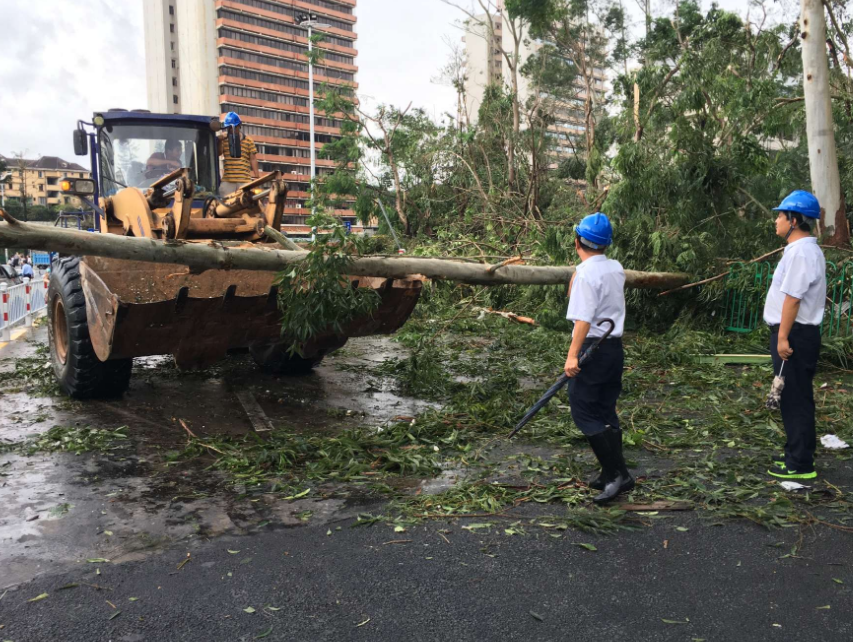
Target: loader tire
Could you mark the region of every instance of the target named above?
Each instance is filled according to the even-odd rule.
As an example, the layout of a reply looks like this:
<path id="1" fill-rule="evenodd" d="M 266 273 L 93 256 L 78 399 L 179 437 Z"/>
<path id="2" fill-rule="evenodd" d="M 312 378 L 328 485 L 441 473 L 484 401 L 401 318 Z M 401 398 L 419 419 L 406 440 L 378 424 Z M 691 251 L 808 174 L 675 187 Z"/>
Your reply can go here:
<path id="1" fill-rule="evenodd" d="M 274 374 L 295 375 L 306 375 L 323 360 L 323 355 L 311 358 L 304 358 L 297 355 L 290 355 L 287 350 L 279 346 L 254 346 L 250 348 L 250 352 L 256 364 L 266 371 Z"/>
<path id="2" fill-rule="evenodd" d="M 48 332 L 52 365 L 61 390 L 75 399 L 105 398 L 121 396 L 129 387 L 133 359 L 120 359 L 103 362 L 98 359 L 92 346 L 88 326 L 85 301 L 79 270 L 80 257 L 63 257 L 53 261 L 48 291 Z"/>

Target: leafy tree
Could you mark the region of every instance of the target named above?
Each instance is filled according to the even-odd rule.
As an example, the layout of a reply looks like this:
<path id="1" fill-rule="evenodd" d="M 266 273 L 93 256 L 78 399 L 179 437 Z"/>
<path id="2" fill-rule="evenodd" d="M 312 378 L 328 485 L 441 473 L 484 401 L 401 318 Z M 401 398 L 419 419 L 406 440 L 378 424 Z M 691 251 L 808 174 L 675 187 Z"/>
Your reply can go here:
<path id="1" fill-rule="evenodd" d="M 348 266 L 360 251 L 360 240 L 354 235 L 348 235 L 340 221 L 319 211 L 308 218 L 308 224 L 316 227 L 318 232 L 312 240 L 311 251 L 306 258 L 278 275 L 277 280 L 279 308 L 282 314 L 282 334 L 290 339 L 289 354 L 301 354 L 302 348 L 315 337 L 330 330 L 340 334 L 344 333 L 344 325 L 354 318 L 372 313 L 379 304 L 379 294 L 371 288 L 353 288 L 346 275 Z"/>
<path id="2" fill-rule="evenodd" d="M 475 126 L 457 115 L 436 123 L 420 109 L 385 106 L 369 112 L 346 96 L 327 92 L 322 110 L 344 116 L 344 137 L 324 147 L 323 155 L 336 160 L 337 172 L 323 181 L 320 197 L 327 207 L 352 206 L 363 220 L 379 219 L 376 203 L 380 198 L 396 216 L 391 223 L 406 235 L 411 252 L 428 255 L 460 255 L 486 262 L 521 253 L 527 261 L 574 262 L 572 226 L 586 213 L 603 210 L 616 222 L 616 241 L 612 252 L 627 268 L 713 275 L 725 269 L 724 260 L 752 258 L 780 246 L 770 226 L 771 208 L 793 189 L 810 187 L 802 94 L 802 69 L 796 21 L 772 24 L 759 4 L 747 19 L 714 6 L 704 11 L 695 0 L 682 0 L 664 15 L 650 17 L 643 37 L 630 42 L 622 3 L 605 0 L 506 0 L 505 12 L 528 23 L 531 37 L 541 37 L 544 43 L 518 70 L 532 88 L 530 100 L 517 106 L 522 128 L 515 130 L 517 96 L 510 83 L 487 86 Z M 850 39 L 852 23 L 842 2 L 827 0 L 832 85 L 842 183 L 848 202 L 853 202 L 853 136 Z M 635 290 L 629 293 L 634 319 L 669 321 L 689 302 L 700 305 L 716 299 L 722 290 L 717 286 L 694 291 L 701 296 L 664 299 L 648 306 L 650 294 Z M 483 292 L 481 300 L 534 310 L 538 305 L 550 309 L 564 305 L 564 291 L 507 286 Z M 573 104 L 585 125 L 573 157 L 554 163 L 549 129 L 562 110 Z M 606 102 L 596 98 L 595 77 L 598 66 L 612 69 L 617 76 Z M 456 86 L 460 103 L 464 102 L 464 71 L 452 56 L 443 76 Z M 629 69 L 629 56 L 641 64 Z M 517 150 L 510 163 L 509 143 Z"/>

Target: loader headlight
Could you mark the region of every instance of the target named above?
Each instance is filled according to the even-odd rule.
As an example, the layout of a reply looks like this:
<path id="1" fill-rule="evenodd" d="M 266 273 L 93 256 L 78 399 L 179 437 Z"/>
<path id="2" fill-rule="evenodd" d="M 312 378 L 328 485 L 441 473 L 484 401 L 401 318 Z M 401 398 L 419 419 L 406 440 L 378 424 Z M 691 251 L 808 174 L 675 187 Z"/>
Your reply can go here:
<path id="1" fill-rule="evenodd" d="M 63 178 L 58 182 L 62 193 L 81 196 L 92 196 L 95 192 L 95 184 L 93 180 L 88 179 Z"/>
<path id="2" fill-rule="evenodd" d="M 105 121 L 104 117 L 100 114 L 96 114 L 93 118 L 93 124 L 98 127 L 100 127 L 104 125 Z"/>

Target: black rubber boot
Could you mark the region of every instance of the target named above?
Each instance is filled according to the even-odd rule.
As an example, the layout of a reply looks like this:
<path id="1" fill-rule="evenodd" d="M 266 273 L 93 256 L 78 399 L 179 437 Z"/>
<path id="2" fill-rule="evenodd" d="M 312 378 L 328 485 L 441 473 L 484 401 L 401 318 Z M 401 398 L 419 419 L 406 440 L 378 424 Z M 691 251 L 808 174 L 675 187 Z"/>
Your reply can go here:
<path id="1" fill-rule="evenodd" d="M 606 433 L 612 449 L 617 453 L 617 463 L 620 474 L 623 478 L 623 483 L 620 489 L 620 493 L 632 490 L 635 486 L 635 480 L 629 471 L 625 462 L 623 454 L 623 449 L 622 430 L 610 428 Z"/>
<path id="2" fill-rule="evenodd" d="M 622 433 L 621 429 L 615 428 L 615 429 L 608 425 L 605 432 L 608 436 L 609 442 L 612 448 L 616 450 L 623 465 L 622 473 L 625 478 L 631 480 L 630 487 L 624 490 L 629 490 L 634 487 L 633 479 L 624 464 L 624 460 L 622 454 Z M 597 490 L 603 490 L 605 486 L 605 479 L 603 470 L 601 470 L 598 475 L 586 484 L 591 488 Z"/>
<path id="3" fill-rule="evenodd" d="M 591 479 L 587 482 L 588 487 L 595 490 L 603 490 L 605 485 L 604 476 L 604 472 L 602 469 L 595 478 Z"/>
<path id="4" fill-rule="evenodd" d="M 592 499 L 597 505 L 609 502 L 622 492 L 629 490 L 634 487 L 634 481 L 627 469 L 621 454 L 621 435 L 618 435 L 620 447 L 612 435 L 613 430 L 609 429 L 601 433 L 587 437 L 593 451 L 601 464 L 604 487 L 601 493 Z"/>

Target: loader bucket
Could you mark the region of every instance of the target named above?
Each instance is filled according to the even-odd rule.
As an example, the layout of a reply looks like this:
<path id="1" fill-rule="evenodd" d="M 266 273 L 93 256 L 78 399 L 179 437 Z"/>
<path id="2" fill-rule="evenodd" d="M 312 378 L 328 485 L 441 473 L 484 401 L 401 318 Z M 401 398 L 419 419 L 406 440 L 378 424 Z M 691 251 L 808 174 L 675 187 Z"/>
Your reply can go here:
<path id="1" fill-rule="evenodd" d="M 224 357 L 229 350 L 273 347 L 291 344 L 281 333 L 274 273 L 242 270 L 211 270 L 192 275 L 186 266 L 87 256 L 81 262 L 81 277 L 91 341 L 97 357 L 103 361 L 150 355 L 172 354 L 180 368 L 205 367 Z M 342 346 L 349 337 L 392 333 L 405 323 L 417 303 L 422 285 L 420 280 L 350 277 L 360 287 L 371 287 L 381 294 L 381 303 L 372 315 L 354 319 L 345 325 L 342 333 L 326 332 L 313 339 L 303 349 L 303 357 L 319 357 Z"/>

